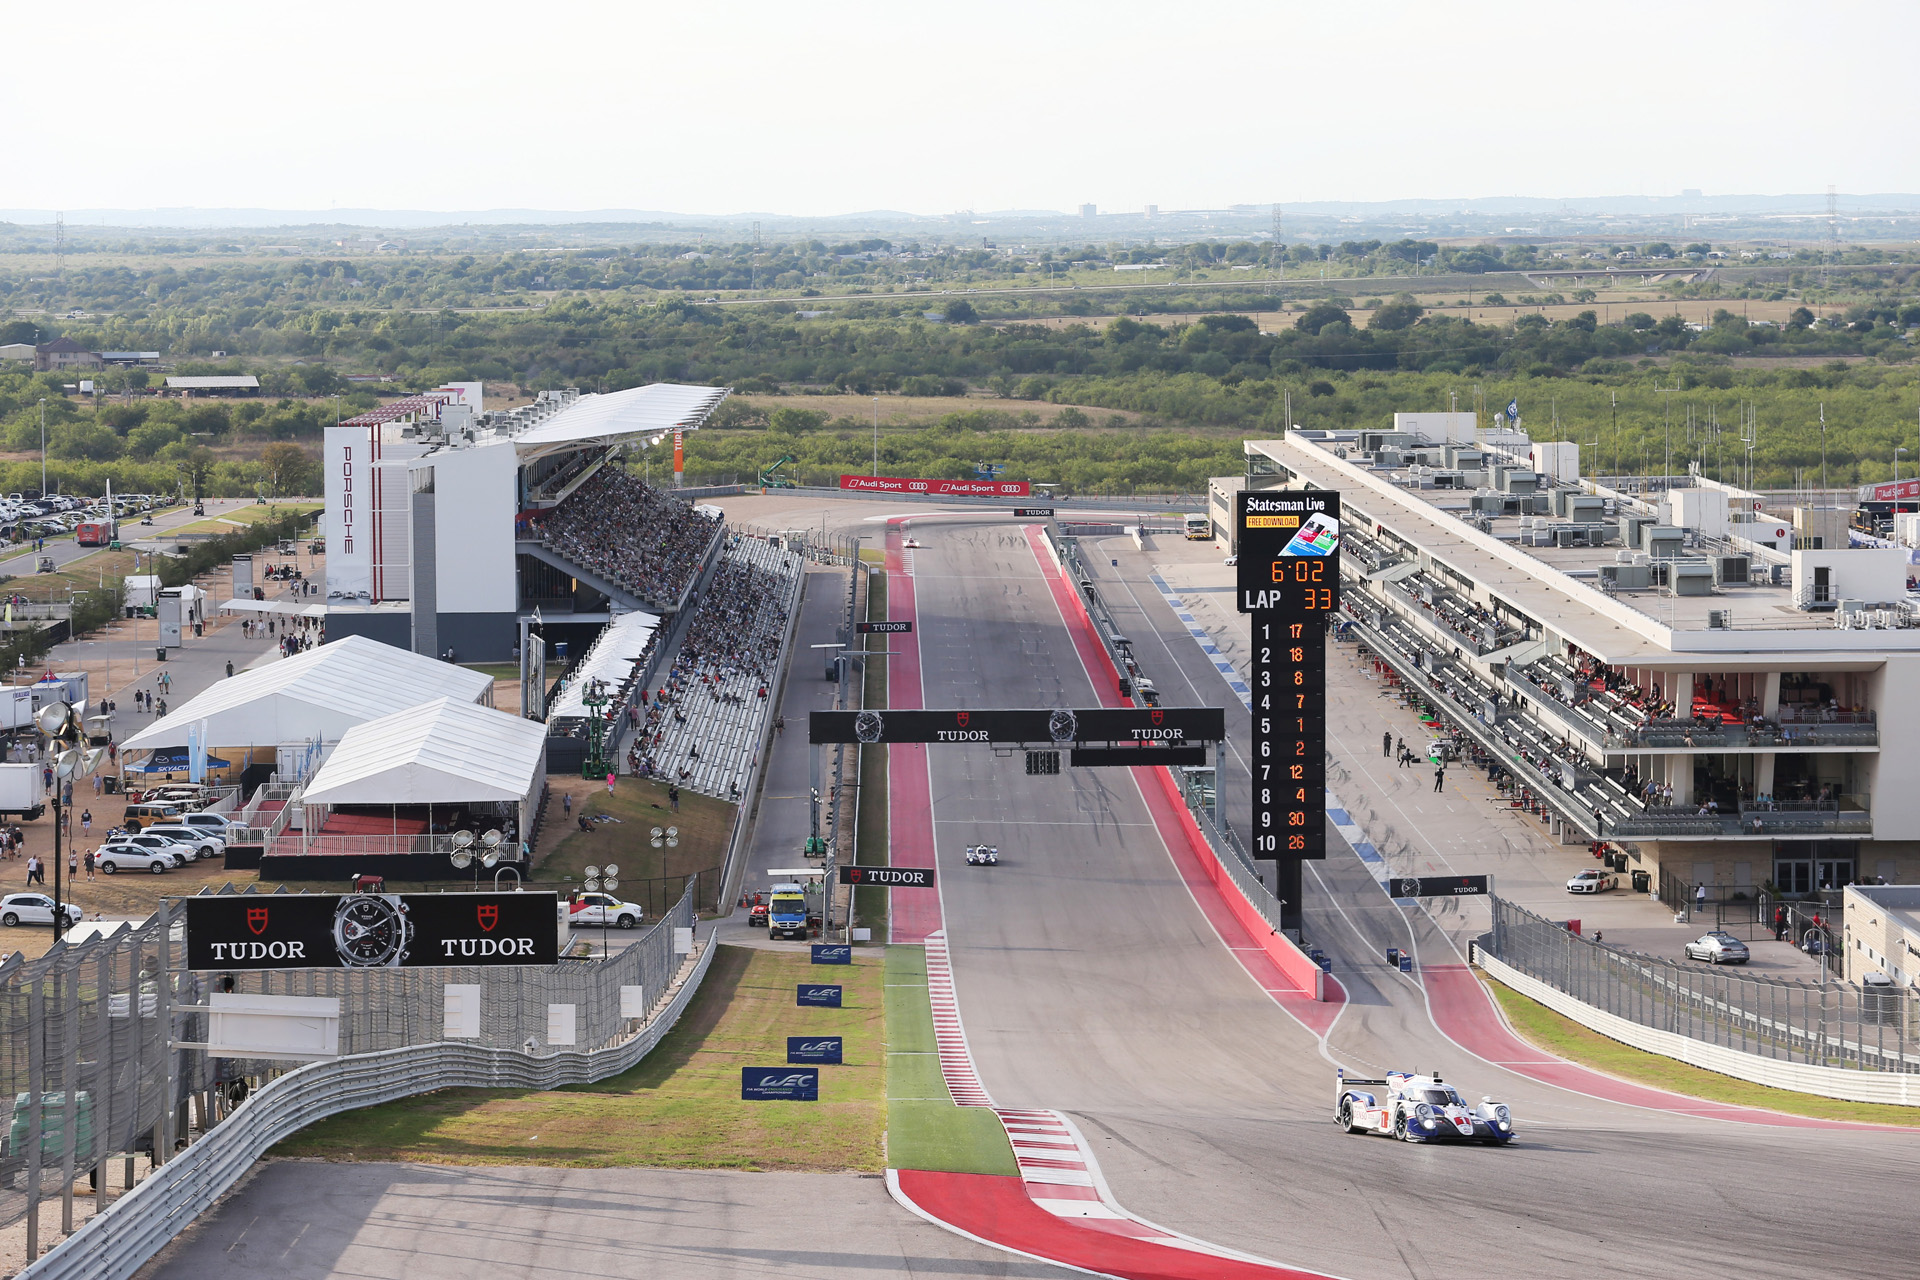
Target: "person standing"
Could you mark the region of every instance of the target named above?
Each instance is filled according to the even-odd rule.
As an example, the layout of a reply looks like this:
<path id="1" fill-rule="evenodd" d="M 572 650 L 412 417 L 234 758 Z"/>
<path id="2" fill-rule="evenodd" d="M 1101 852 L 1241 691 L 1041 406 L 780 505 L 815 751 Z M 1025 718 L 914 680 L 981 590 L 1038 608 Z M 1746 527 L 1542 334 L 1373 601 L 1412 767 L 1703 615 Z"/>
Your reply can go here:
<path id="1" fill-rule="evenodd" d="M 1383 758 L 1390 758 L 1392 754 L 1392 746 L 1393 736 L 1390 731 L 1383 733 L 1382 746 Z"/>
<path id="2" fill-rule="evenodd" d="M 1695 905 L 1696 913 L 1704 913 L 1706 902 L 1706 891 L 1703 882 L 1697 882 L 1695 893 Z"/>
<path id="3" fill-rule="evenodd" d="M 1434 782 L 1433 791 L 1437 793 L 1443 790 L 1445 771 L 1445 762 L 1436 762 L 1434 773 Z"/>
<path id="4" fill-rule="evenodd" d="M 680 797 L 680 792 L 677 785 L 670 785 L 667 792 L 671 811 L 676 813 L 679 811 Z"/>
<path id="5" fill-rule="evenodd" d="M 563 817 L 571 817 L 571 798 L 570 793 L 563 793 Z"/>
<path id="6" fill-rule="evenodd" d="M 234 663 L 229 659 L 226 663 L 225 667 L 226 675 L 229 679 L 234 675 Z"/>
<path id="7" fill-rule="evenodd" d="M 83 862 L 85 873 L 85 879 L 90 882 L 95 879 L 95 854 L 94 850 L 88 850 L 84 856 Z"/>
<path id="8" fill-rule="evenodd" d="M 614 794 L 616 775 L 611 768 L 606 776 L 607 791 L 610 797 Z"/>
<path id="9" fill-rule="evenodd" d="M 82 812 L 81 819 L 81 823 L 83 835 L 90 835 L 90 829 L 91 817 L 90 808 Z"/>
<path id="10" fill-rule="evenodd" d="M 1784 906 L 1776 906 L 1773 916 L 1773 928 L 1776 941 L 1781 941 L 1785 939 L 1787 926 L 1786 921 L 1786 912 Z"/>
<path id="11" fill-rule="evenodd" d="M 30 855 L 27 861 L 27 883 L 31 885 L 37 883 L 44 884 L 44 876 L 42 867 L 37 855 Z"/>

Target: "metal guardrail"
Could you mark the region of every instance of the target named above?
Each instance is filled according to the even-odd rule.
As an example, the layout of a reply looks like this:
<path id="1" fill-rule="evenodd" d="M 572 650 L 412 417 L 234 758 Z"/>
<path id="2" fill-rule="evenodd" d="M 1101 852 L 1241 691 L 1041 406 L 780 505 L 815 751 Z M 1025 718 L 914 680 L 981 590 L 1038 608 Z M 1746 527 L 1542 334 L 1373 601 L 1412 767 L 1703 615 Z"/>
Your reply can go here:
<path id="1" fill-rule="evenodd" d="M 1743 1053 L 1781 1061 L 1876 1072 L 1920 1073 L 1920 989 L 1905 987 L 1869 988 L 1838 982 L 1809 982 L 1764 978 L 1698 962 L 1678 962 L 1597 943 L 1494 896 L 1492 932 L 1477 945 L 1504 964 L 1591 1007 L 1638 1025 Z"/>
<path id="2" fill-rule="evenodd" d="M 305 1126 L 338 1113 L 433 1090 L 456 1087 L 546 1089 L 601 1080 L 630 1068 L 657 1046 L 692 1001 L 718 949 L 710 934 L 691 970 L 670 1003 L 627 1040 L 599 1049 L 538 1054 L 445 1041 L 313 1063 L 279 1077 L 241 1103 L 223 1122 L 19 1274 L 22 1280 L 127 1280 L 246 1173 L 253 1163 L 277 1142 Z"/>
<path id="3" fill-rule="evenodd" d="M 34 962 L 15 957 L 0 965 L 0 1094 L 14 1098 L 26 1141 L 10 1141 L 0 1175 L 0 1226 L 27 1220 L 29 1256 L 37 1251 L 39 1205 L 52 1198 L 67 1200 L 76 1177 L 138 1152 L 169 1153 L 191 1106 L 209 1135 L 223 1129 L 224 1083 L 245 1079 L 258 1086 L 279 1076 L 285 1063 L 208 1056 L 204 1050 L 170 1046 L 206 1040 L 204 1006 L 212 975 L 183 970 L 184 940 L 169 903 L 144 924 L 72 944 L 61 942 Z M 633 1030 L 619 1012 L 622 985 L 663 995 L 680 963 L 672 954 L 673 930 L 694 925 L 694 895 L 687 893 L 656 925 L 608 961 L 565 961 L 544 969 L 421 968 L 240 971 L 230 975 L 238 993 L 338 997 L 342 1004 L 340 1050 L 348 1057 L 418 1047 L 443 1039 L 445 987 L 451 982 L 482 986 L 482 1048 L 516 1052 L 546 1038 L 549 1003 L 575 1004 L 578 1043 L 600 1049 L 620 1044 Z M 61 1217 L 72 1222 L 70 1200 Z"/>

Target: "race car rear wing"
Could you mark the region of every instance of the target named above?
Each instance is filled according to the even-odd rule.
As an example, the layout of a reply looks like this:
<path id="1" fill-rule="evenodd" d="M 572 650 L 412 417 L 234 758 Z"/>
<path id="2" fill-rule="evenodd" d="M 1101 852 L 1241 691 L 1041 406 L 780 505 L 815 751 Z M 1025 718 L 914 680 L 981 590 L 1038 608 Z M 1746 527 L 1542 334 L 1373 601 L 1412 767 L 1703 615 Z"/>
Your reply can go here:
<path id="1" fill-rule="evenodd" d="M 1336 1068 L 1336 1080 L 1337 1088 L 1343 1089 L 1350 1086 L 1386 1088 L 1390 1082 L 1383 1079 L 1366 1079 L 1346 1076 L 1343 1068 Z"/>

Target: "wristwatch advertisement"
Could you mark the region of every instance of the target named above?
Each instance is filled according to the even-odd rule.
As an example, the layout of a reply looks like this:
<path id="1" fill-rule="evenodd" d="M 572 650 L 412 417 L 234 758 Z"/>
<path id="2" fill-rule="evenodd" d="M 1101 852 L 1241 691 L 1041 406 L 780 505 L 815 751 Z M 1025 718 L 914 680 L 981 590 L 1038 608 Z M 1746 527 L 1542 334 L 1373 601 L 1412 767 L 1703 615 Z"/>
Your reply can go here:
<path id="1" fill-rule="evenodd" d="M 558 896 L 552 892 L 440 893 L 193 897 L 175 907 L 186 923 L 187 969 L 213 971 L 250 969 L 448 967 L 557 964 L 561 918 Z"/>

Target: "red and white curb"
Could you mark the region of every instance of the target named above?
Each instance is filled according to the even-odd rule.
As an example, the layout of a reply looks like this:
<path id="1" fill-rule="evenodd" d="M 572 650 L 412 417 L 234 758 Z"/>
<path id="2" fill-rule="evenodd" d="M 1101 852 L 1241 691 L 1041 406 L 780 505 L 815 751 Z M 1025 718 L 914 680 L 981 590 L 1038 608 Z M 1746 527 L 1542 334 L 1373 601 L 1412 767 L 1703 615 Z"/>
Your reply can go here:
<path id="1" fill-rule="evenodd" d="M 946 1086 L 957 1105 L 991 1107 L 1007 1134 L 1027 1196 L 1037 1207 L 1058 1218 L 1072 1220 L 1083 1227 L 1177 1249 L 1256 1264 L 1277 1265 L 1259 1257 L 1196 1240 L 1150 1223 L 1117 1204 L 1083 1135 L 1069 1118 L 1056 1110 L 997 1107 L 979 1079 L 961 1021 L 945 929 L 930 934 L 925 942 L 927 980 L 939 1060 Z"/>

